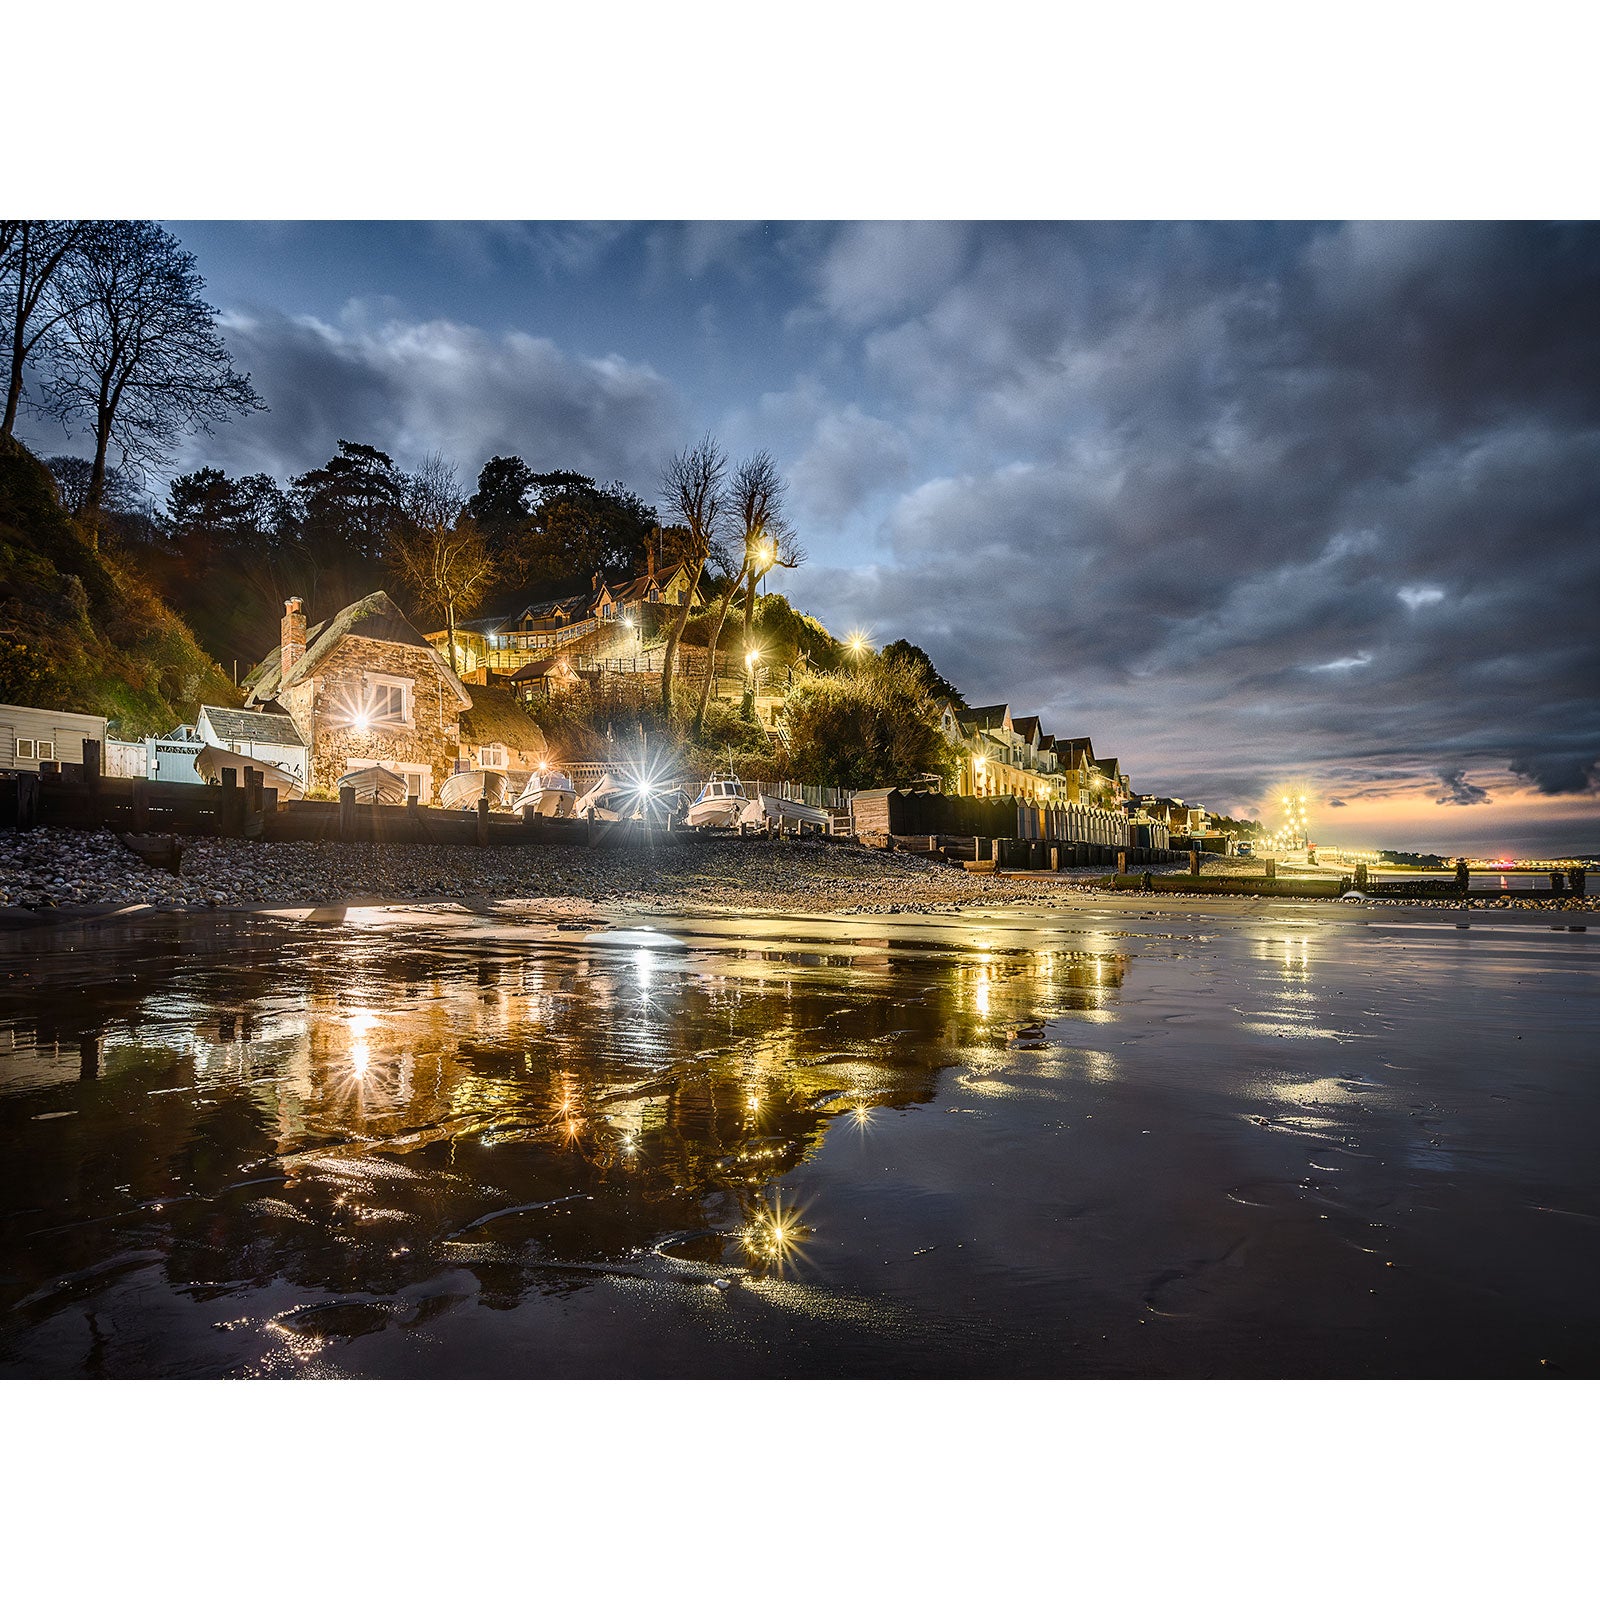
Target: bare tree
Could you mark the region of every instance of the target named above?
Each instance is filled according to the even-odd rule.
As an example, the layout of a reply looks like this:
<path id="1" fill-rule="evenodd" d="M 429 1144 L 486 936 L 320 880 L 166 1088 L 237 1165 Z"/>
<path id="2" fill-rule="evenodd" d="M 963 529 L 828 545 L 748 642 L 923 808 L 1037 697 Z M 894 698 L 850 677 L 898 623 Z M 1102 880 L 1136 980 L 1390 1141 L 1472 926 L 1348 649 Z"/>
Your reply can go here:
<path id="1" fill-rule="evenodd" d="M 453 671 L 460 669 L 455 630 L 458 611 L 480 597 L 497 576 L 497 562 L 475 518 L 459 512 L 451 522 L 440 521 L 405 528 L 392 539 L 389 560 L 423 604 L 437 608 L 445 615 L 447 636 L 447 660 Z"/>
<path id="2" fill-rule="evenodd" d="M 62 288 L 69 275 L 61 271 L 86 238 L 91 225 L 84 222 L 22 220 L 0 220 L 0 316 L 9 320 L 6 341 L 9 365 L 0 438 L 11 438 L 23 392 L 25 367 L 36 355 L 43 354 L 72 302 L 50 292 Z"/>
<path id="3" fill-rule="evenodd" d="M 769 453 L 761 450 L 740 465 L 733 480 L 734 509 L 743 535 L 745 579 L 744 648 L 747 655 L 754 647 L 754 605 L 757 586 L 762 576 L 775 566 L 794 569 L 807 557 L 784 513 L 783 502 L 788 488 Z"/>
<path id="4" fill-rule="evenodd" d="M 193 258 L 172 235 L 150 221 L 98 223 L 65 269 L 73 276 L 48 390 L 50 410 L 63 417 L 84 416 L 92 423 L 95 445 L 88 500 L 89 516 L 97 517 L 104 488 L 107 451 L 116 442 L 125 465 L 165 465 L 178 438 L 189 430 L 209 432 L 212 423 L 234 413 L 265 408 L 247 376 L 236 371 L 214 324 L 218 312 L 200 297 L 204 285 Z"/>
<path id="5" fill-rule="evenodd" d="M 672 684 L 676 656 L 692 598 L 708 561 L 722 537 L 727 514 L 726 454 L 709 434 L 694 445 L 674 456 L 664 469 L 662 487 L 666 515 L 677 518 L 687 532 L 689 581 L 684 605 L 672 627 L 664 650 L 662 680 L 662 718 L 670 723 Z"/>
<path id="6" fill-rule="evenodd" d="M 703 685 L 695 717 L 696 730 L 703 727 L 714 683 L 715 653 L 728 611 L 742 587 L 745 593 L 745 652 L 753 648 L 753 612 L 755 588 L 760 576 L 787 553 L 794 557 L 781 563 L 792 566 L 804 558 L 784 517 L 781 504 L 787 487 L 769 453 L 761 450 L 738 465 L 730 484 L 731 515 L 741 534 L 740 565 L 723 596 L 708 639 L 711 668 Z"/>
<path id="7" fill-rule="evenodd" d="M 407 476 L 402 498 L 405 510 L 411 521 L 420 529 L 454 524 L 467 504 L 458 476 L 456 465 L 437 450 L 424 459 L 415 473 Z"/>

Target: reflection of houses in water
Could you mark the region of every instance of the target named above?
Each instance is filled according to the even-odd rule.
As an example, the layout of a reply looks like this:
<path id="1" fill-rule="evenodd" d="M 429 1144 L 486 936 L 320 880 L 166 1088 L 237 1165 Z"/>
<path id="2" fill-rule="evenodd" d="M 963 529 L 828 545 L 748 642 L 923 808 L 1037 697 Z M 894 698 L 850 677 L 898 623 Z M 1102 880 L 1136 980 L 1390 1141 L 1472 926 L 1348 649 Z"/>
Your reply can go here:
<path id="1" fill-rule="evenodd" d="M 870 1137 L 870 1112 L 933 1101 L 943 1072 L 970 1048 L 993 1048 L 1020 1025 L 1101 1006 L 1127 973 L 1127 956 L 1062 950 L 931 948 L 911 940 L 737 948 L 731 955 L 519 945 L 484 949 L 348 931 L 274 936 L 271 961 L 256 962 L 253 949 L 209 950 L 204 965 L 130 964 L 137 986 L 109 987 L 96 1060 L 140 1125 L 115 1175 L 140 1195 L 187 1194 L 180 1270 L 208 1282 L 282 1273 L 330 1288 L 405 1282 L 417 1257 L 465 1262 L 513 1299 L 529 1274 L 558 1261 L 619 1260 L 676 1232 L 773 1245 L 773 1191 L 816 1151 L 841 1116 Z M 84 1165 L 88 1215 L 117 1209 L 91 1187 L 102 1180 Z"/>

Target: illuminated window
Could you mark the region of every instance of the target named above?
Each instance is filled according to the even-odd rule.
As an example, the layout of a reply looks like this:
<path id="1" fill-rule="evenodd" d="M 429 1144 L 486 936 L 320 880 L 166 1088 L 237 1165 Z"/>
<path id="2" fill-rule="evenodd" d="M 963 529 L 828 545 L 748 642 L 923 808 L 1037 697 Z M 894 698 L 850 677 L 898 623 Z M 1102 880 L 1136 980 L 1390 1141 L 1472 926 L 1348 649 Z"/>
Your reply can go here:
<path id="1" fill-rule="evenodd" d="M 503 744 L 496 743 L 479 747 L 478 754 L 480 767 L 503 769 L 508 766 L 508 752 Z"/>

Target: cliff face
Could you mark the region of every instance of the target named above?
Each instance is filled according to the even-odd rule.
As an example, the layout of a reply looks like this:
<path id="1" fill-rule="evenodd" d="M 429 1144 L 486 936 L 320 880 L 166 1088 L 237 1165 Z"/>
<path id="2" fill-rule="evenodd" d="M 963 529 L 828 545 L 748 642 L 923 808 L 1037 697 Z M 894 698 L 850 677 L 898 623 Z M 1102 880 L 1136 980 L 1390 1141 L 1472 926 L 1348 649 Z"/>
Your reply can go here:
<path id="1" fill-rule="evenodd" d="M 114 719 L 111 736 L 126 739 L 164 732 L 194 717 L 201 702 L 237 706 L 240 697 L 220 668 L 203 653 L 191 632 L 126 561 L 112 551 L 95 552 L 58 503 L 50 472 L 22 446 L 0 444 L 0 702 L 92 713 Z"/>

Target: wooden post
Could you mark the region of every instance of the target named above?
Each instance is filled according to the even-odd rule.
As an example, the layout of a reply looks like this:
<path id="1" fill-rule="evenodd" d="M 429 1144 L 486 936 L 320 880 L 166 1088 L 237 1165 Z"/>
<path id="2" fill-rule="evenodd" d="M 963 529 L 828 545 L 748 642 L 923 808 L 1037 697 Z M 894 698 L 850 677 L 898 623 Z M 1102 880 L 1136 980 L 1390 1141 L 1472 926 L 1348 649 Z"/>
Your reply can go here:
<path id="1" fill-rule="evenodd" d="M 102 759 L 102 746 L 100 740 L 84 739 L 82 743 L 82 769 L 84 780 L 91 788 L 97 788 L 101 777 Z"/>
<path id="2" fill-rule="evenodd" d="M 1128 869 L 1128 852 L 1124 850 L 1119 850 L 1116 857 L 1116 872 L 1118 876 L 1125 875 Z"/>
<path id="3" fill-rule="evenodd" d="M 259 837 L 262 825 L 264 785 L 264 774 L 254 769 L 246 769 L 244 775 L 243 810 L 244 814 L 242 831 L 249 837 Z"/>
<path id="4" fill-rule="evenodd" d="M 1052 845 L 1049 851 L 1049 869 L 1052 873 L 1060 871 L 1060 846 Z"/>
<path id="5" fill-rule="evenodd" d="M 1266 871 L 1266 878 L 1269 880 L 1275 880 L 1276 876 L 1276 868 L 1277 864 L 1275 858 L 1268 857 L 1265 863 Z"/>
<path id="6" fill-rule="evenodd" d="M 353 840 L 355 832 L 355 795 L 353 787 L 344 787 L 339 790 L 339 816 L 338 835 L 340 840 L 346 842 Z"/>
<path id="7" fill-rule="evenodd" d="M 132 781 L 132 831 L 136 836 L 148 832 L 149 824 L 148 779 L 135 777 Z"/>
<path id="8" fill-rule="evenodd" d="M 1200 853 L 1197 849 L 1188 851 L 1189 867 L 1189 871 L 1191 875 L 1198 876 L 1200 871 Z"/>
<path id="9" fill-rule="evenodd" d="M 476 844 L 481 847 L 488 845 L 489 833 L 489 801 L 487 795 L 481 795 L 476 805 Z"/>
<path id="10" fill-rule="evenodd" d="M 1354 876 L 1355 887 L 1364 891 L 1368 884 L 1368 865 L 1363 862 L 1356 865 Z"/>
<path id="11" fill-rule="evenodd" d="M 421 842 L 422 826 L 419 809 L 420 797 L 415 794 L 408 794 L 406 802 L 407 837 L 409 842 L 416 843 Z"/>
<path id="12" fill-rule="evenodd" d="M 238 771 L 230 767 L 224 767 L 220 773 L 221 783 L 220 832 L 226 836 L 235 836 L 242 832 L 242 811 L 243 793 L 238 784 Z"/>
<path id="13" fill-rule="evenodd" d="M 1002 860 L 1001 839 L 997 837 L 991 840 L 991 858 L 997 870 L 1001 867 Z"/>
<path id="14" fill-rule="evenodd" d="M 0 816 L 0 826 L 9 826 L 21 830 L 36 827 L 38 819 L 40 783 L 37 774 L 27 771 L 19 771 L 0 777 L 0 805 L 4 814 Z"/>

